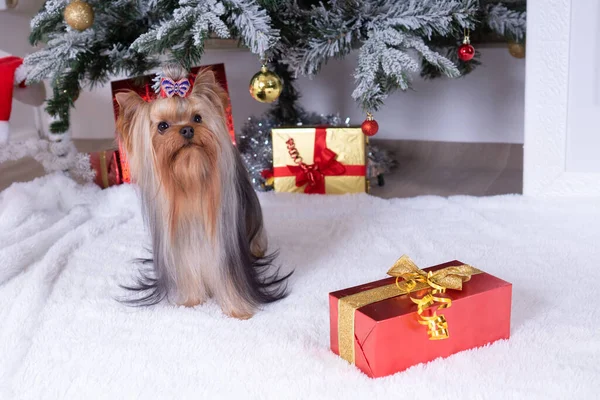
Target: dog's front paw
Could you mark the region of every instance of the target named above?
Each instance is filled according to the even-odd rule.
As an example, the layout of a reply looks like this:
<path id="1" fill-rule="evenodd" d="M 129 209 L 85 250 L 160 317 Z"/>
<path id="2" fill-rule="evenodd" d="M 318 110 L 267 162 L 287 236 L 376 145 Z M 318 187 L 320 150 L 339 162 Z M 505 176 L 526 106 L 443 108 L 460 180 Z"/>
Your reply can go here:
<path id="1" fill-rule="evenodd" d="M 178 305 L 188 307 L 194 307 L 202 304 L 206 301 L 198 299 L 190 299 L 183 302 L 178 302 Z"/>
<path id="2" fill-rule="evenodd" d="M 247 320 L 253 317 L 254 313 L 246 311 L 224 311 L 227 315 L 233 318 L 239 319 L 242 320 Z"/>
<path id="3" fill-rule="evenodd" d="M 221 295 L 216 298 L 224 314 L 237 319 L 246 320 L 252 317 L 256 310 L 256 306 L 248 301 L 245 297 L 239 294 L 235 289 L 234 285 L 227 282 L 219 288 L 221 289 L 212 291 Z"/>
<path id="4" fill-rule="evenodd" d="M 193 295 L 189 295 L 184 298 L 183 297 L 183 296 L 179 298 L 175 303 L 180 306 L 191 307 L 189 308 L 194 307 L 202 304 L 205 303 L 208 298 L 204 293 L 194 293 Z"/>

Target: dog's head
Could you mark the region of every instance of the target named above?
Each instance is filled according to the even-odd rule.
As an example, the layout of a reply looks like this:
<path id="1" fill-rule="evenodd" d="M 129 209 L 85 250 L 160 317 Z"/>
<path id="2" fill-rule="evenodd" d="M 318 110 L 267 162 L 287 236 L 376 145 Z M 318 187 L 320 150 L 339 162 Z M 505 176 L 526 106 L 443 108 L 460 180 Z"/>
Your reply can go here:
<path id="1" fill-rule="evenodd" d="M 199 72 L 192 85 L 188 79 L 187 72 L 178 66 L 166 66 L 163 71 L 161 83 L 161 96 L 151 102 L 146 102 L 136 93 L 131 91 L 116 94 L 116 99 L 120 107 L 117 129 L 120 139 L 125 146 L 134 179 L 142 186 L 146 171 L 153 170 L 163 185 L 176 185 L 185 190 L 192 185 L 197 185 L 211 174 L 218 172 L 219 159 L 224 146 L 232 146 L 225 120 L 225 109 L 226 93 L 216 81 L 212 71 L 206 70 Z"/>

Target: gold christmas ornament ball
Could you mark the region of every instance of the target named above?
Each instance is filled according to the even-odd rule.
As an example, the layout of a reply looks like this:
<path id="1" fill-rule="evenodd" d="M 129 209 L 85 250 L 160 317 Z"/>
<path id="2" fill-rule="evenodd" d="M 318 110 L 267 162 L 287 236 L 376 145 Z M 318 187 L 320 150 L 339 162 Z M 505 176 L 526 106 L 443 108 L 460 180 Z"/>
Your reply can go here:
<path id="1" fill-rule="evenodd" d="M 260 71 L 253 76 L 250 82 L 249 89 L 251 96 L 257 101 L 265 103 L 270 103 L 276 100 L 280 95 L 283 88 L 283 84 L 281 78 L 273 72 L 268 70 L 266 66 L 263 65 Z"/>
<path id="2" fill-rule="evenodd" d="M 64 11 L 64 17 L 65 21 L 70 27 L 79 31 L 83 31 L 89 28 L 93 25 L 94 19 L 94 11 L 91 5 L 82 0 L 76 0 L 67 5 Z"/>
<path id="3" fill-rule="evenodd" d="M 511 55 L 516 58 L 520 59 L 525 58 L 525 51 L 526 49 L 524 44 L 522 43 L 510 42 L 508 44 L 508 50 Z"/>

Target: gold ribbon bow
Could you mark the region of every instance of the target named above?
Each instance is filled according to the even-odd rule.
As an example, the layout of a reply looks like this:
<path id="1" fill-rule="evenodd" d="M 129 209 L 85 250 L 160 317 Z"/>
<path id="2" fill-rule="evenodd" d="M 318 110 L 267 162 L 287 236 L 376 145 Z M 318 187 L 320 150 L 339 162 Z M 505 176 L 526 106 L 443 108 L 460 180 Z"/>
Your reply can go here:
<path id="1" fill-rule="evenodd" d="M 443 315 L 439 315 L 435 312 L 430 316 L 423 315 L 425 311 L 436 304 L 440 304 L 436 311 L 443 308 L 448 308 L 451 304 L 451 299 L 437 296 L 447 289 L 461 290 L 463 282 L 468 281 L 472 275 L 481 273 L 481 271 L 469 265 L 452 266 L 428 273 L 418 268 L 408 256 L 402 255 L 387 273 L 396 278 L 396 283 L 365 290 L 354 294 L 343 297 L 338 300 L 338 343 L 340 356 L 351 363 L 355 363 L 354 332 L 354 319 L 356 310 L 364 306 L 391 298 L 424 290 L 431 290 L 426 295 L 420 298 L 409 297 L 418 307 L 419 323 L 428 326 L 428 333 L 430 340 L 438 340 L 448 338 L 448 325 Z"/>
<path id="2" fill-rule="evenodd" d="M 481 272 L 470 265 L 463 264 L 458 266 L 447 267 L 436 271 L 426 272 L 418 268 L 416 264 L 407 256 L 403 254 L 390 269 L 387 274 L 396 278 L 396 286 L 402 291 L 412 293 L 419 283 L 427 285 L 431 290 L 422 297 L 418 298 L 410 296 L 410 299 L 418 306 L 419 323 L 428 327 L 428 335 L 430 340 L 439 340 L 449 338 L 448 325 L 444 315 L 437 315 L 437 311 L 451 306 L 452 301 L 450 298 L 437 296 L 443 294 L 447 289 L 462 290 L 462 284 L 470 279 L 472 275 Z M 424 311 L 434 306 L 438 304 L 437 309 L 433 311 L 431 316 L 424 315 Z M 404 287 L 400 287 L 400 279 L 404 278 Z"/>

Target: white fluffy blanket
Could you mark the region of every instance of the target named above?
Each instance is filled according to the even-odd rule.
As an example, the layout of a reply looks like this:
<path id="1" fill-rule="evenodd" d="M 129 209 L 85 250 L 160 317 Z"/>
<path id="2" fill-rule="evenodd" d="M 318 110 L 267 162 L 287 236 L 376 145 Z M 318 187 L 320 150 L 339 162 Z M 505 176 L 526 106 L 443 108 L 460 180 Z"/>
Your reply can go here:
<path id="1" fill-rule="evenodd" d="M 266 307 L 248 322 L 224 317 L 214 302 L 191 309 L 164 304 L 148 308 L 130 308 L 114 300 L 123 294 L 118 284 L 129 283 L 138 267 L 129 260 L 147 255 L 144 247 L 148 242 L 134 188 L 126 185 L 102 191 L 92 186 L 80 186 L 61 175 L 53 175 L 13 186 L 0 194 L 0 399 L 185 399 L 370 399 L 435 398 L 444 399 L 535 398 L 580 399 L 597 398 L 600 381 L 600 202 L 596 200 L 544 200 L 513 196 L 482 198 L 464 197 L 385 200 L 364 195 L 348 196 L 261 195 L 271 245 L 280 250 L 279 262 L 285 271 L 294 269 L 288 298 Z M 406 252 L 422 267 L 458 258 L 513 283 L 512 339 L 419 366 L 386 378 L 370 379 L 329 351 L 328 292 L 382 278 L 395 259 Z"/>

